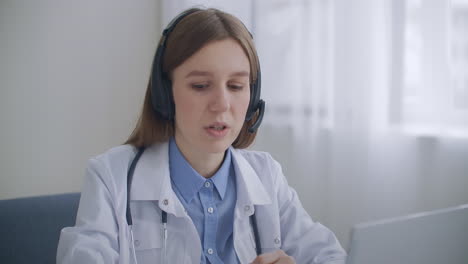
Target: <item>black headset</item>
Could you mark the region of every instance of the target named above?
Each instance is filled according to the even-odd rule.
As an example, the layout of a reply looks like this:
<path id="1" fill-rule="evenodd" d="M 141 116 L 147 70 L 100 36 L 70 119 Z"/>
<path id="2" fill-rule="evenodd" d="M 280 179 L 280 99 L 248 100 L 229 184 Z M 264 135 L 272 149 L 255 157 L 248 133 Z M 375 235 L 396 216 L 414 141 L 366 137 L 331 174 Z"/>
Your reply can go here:
<path id="1" fill-rule="evenodd" d="M 166 47 L 166 42 L 169 35 L 183 18 L 191 14 L 203 10 L 196 8 L 192 8 L 183 12 L 172 20 L 164 30 L 162 33 L 161 40 L 156 52 L 153 62 L 151 77 L 150 81 L 151 97 L 152 106 L 155 112 L 164 119 L 169 120 L 173 120 L 175 115 L 175 106 L 173 98 L 171 81 L 162 69 L 163 57 Z M 248 130 L 251 134 L 257 130 L 261 123 L 263 118 L 265 108 L 265 104 L 264 100 L 260 99 L 261 89 L 261 73 L 259 68 L 255 82 L 250 85 L 250 100 L 245 120 L 250 121 L 254 116 L 257 111 L 259 111 L 257 119 L 253 125 Z"/>

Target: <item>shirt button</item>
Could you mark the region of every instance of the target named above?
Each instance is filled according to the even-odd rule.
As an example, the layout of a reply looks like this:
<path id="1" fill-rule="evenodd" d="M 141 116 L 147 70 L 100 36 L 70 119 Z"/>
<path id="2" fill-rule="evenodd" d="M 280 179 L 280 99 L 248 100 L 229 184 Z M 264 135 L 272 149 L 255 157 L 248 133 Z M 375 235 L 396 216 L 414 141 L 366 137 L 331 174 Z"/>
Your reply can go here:
<path id="1" fill-rule="evenodd" d="M 247 204 L 244 208 L 244 209 L 246 212 L 250 211 L 250 206 L 248 205 Z"/>
<path id="2" fill-rule="evenodd" d="M 139 240 L 135 240 L 134 243 L 135 246 L 138 247 L 140 246 L 140 241 Z"/>
<path id="3" fill-rule="evenodd" d="M 275 238 L 274 241 L 275 244 L 279 244 L 280 243 L 280 239 L 279 238 Z"/>
<path id="4" fill-rule="evenodd" d="M 211 184 L 210 183 L 208 180 L 206 183 L 205 181 L 205 187 L 208 188 L 209 188 Z"/>
<path id="5" fill-rule="evenodd" d="M 214 252 L 212 248 L 209 248 L 207 251 L 208 254 L 212 255 Z"/>
<path id="6" fill-rule="evenodd" d="M 208 213 L 211 213 L 209 214 L 213 213 L 214 209 L 213 207 L 210 207 L 207 209 Z"/>
<path id="7" fill-rule="evenodd" d="M 163 204 L 167 206 L 169 203 L 168 199 L 164 199 L 163 202 Z"/>

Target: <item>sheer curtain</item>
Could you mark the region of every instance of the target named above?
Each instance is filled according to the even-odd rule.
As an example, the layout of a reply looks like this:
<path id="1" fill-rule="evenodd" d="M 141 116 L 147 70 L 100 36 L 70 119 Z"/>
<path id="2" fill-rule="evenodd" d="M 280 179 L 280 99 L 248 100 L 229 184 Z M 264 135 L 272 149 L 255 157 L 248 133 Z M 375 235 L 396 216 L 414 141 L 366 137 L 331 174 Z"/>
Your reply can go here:
<path id="1" fill-rule="evenodd" d="M 468 64 L 468 1 L 464 0 L 441 1 L 399 0 L 393 2 L 393 19 L 405 22 L 396 26 L 394 41 L 395 45 L 394 54 L 403 60 L 393 63 L 393 70 L 396 76 L 401 76 L 400 82 L 396 84 L 396 92 L 400 95 L 394 96 L 396 106 L 402 110 L 394 114 L 394 121 L 403 125 L 407 131 L 418 133 L 455 136 L 466 134 L 468 127 L 468 73 L 466 69 Z"/>
<path id="2" fill-rule="evenodd" d="M 266 115 L 253 149 L 269 151 L 282 165 L 289 184 L 297 190 L 304 206 L 315 220 L 322 222 L 334 230 L 343 244 L 347 247 L 350 228 L 356 223 L 415 212 L 434 209 L 468 202 L 468 193 L 464 186 L 468 186 L 468 138 L 461 136 L 454 137 L 446 133 L 408 133 L 407 126 L 411 124 L 405 103 L 407 102 L 405 81 L 415 72 L 406 65 L 413 55 L 405 33 L 412 27 L 408 4 L 402 0 L 291 0 L 253 1 L 173 1 L 162 1 L 163 25 L 178 12 L 195 4 L 218 7 L 241 18 L 254 35 L 262 66 L 262 96 L 267 103 Z M 444 1 L 436 0 L 421 1 L 431 10 Z M 420 78 L 429 82 L 438 72 L 421 72 Z M 466 118 L 451 122 L 459 127 L 467 127 Z M 421 101 L 425 101 L 426 89 L 420 86 Z M 463 31 L 463 27 L 452 27 L 447 23 L 447 30 Z M 428 69 L 436 61 L 426 61 L 422 64 Z M 431 50 L 441 58 L 445 50 Z M 449 82 L 441 81 L 441 87 L 450 88 Z M 420 25 L 427 27 L 430 21 L 422 20 Z M 468 103 L 462 100 L 457 97 L 459 106 Z M 464 91 L 467 86 L 459 85 L 456 89 Z M 448 66 L 440 65 L 441 69 L 448 72 Z M 463 40 L 457 40 L 456 45 L 463 46 Z M 445 11 L 451 10 L 447 0 Z M 433 104 L 432 108 L 443 106 Z"/>

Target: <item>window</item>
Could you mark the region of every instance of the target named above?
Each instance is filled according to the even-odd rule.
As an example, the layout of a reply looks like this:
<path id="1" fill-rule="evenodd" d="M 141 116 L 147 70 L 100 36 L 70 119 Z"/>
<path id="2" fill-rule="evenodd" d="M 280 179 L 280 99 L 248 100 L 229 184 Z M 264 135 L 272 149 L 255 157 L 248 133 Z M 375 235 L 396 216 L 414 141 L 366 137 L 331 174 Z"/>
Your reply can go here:
<path id="1" fill-rule="evenodd" d="M 392 117 L 408 131 L 429 134 L 448 134 L 452 135 L 465 134 L 468 130 L 468 0 L 454 0 L 450 1 L 430 0 L 411 0 L 403 1 L 395 1 L 393 13 L 394 37 L 393 45 L 394 57 L 393 69 L 396 80 L 394 88 L 398 89 L 393 98 L 393 106 L 397 105 L 400 110 Z"/>

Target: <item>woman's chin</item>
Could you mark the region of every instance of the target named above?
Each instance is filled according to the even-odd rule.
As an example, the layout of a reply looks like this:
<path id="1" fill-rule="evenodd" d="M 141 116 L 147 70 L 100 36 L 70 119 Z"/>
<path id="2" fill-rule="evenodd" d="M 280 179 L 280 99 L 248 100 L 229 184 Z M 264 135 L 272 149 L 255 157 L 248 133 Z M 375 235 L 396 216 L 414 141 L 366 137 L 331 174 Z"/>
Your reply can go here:
<path id="1" fill-rule="evenodd" d="M 213 142 L 207 146 L 207 152 L 211 153 L 212 154 L 223 153 L 229 148 L 231 144 L 228 142 Z"/>

